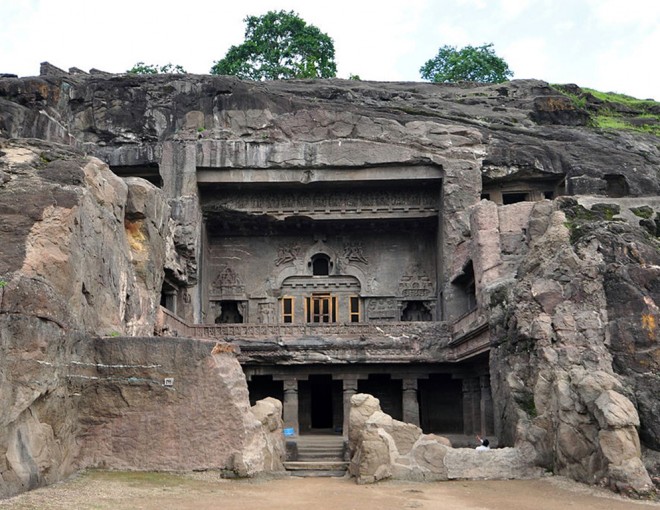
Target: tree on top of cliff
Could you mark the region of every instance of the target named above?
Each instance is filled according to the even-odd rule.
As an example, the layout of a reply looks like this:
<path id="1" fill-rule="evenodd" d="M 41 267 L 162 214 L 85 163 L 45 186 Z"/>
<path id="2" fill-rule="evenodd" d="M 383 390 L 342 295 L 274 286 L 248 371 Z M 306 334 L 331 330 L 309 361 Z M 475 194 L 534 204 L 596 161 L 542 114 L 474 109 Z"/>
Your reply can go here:
<path id="1" fill-rule="evenodd" d="M 475 47 L 469 45 L 459 50 L 452 46 L 446 45 L 441 47 L 435 57 L 427 61 L 420 69 L 421 77 L 434 82 L 446 82 L 471 81 L 489 83 L 500 83 L 508 80 L 513 74 L 504 60 L 496 55 L 493 49 L 493 43 Z"/>
<path id="2" fill-rule="evenodd" d="M 333 40 L 314 26 L 308 24 L 293 11 L 270 11 L 262 16 L 249 16 L 245 18 L 246 25 L 245 40 L 240 46 L 231 46 L 224 58 L 215 62 L 210 72 L 216 75 L 234 75 L 242 78 L 256 80 L 269 80 L 299 78 L 331 78 L 336 76 L 335 52 Z"/>

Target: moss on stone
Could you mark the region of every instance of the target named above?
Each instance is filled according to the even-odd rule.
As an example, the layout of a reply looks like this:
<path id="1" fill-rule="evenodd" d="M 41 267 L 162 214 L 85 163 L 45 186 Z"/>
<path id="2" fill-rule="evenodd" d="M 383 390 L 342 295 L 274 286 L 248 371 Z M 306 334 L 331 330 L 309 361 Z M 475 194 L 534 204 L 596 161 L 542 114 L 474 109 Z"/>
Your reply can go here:
<path id="1" fill-rule="evenodd" d="M 591 211 L 596 217 L 596 219 L 610 221 L 614 220 L 614 216 L 620 214 L 620 206 L 616 204 L 601 203 L 592 205 Z"/>
<path id="2" fill-rule="evenodd" d="M 641 206 L 639 207 L 634 207 L 630 209 L 632 213 L 641 218 L 646 219 L 651 219 L 654 213 L 654 211 L 651 207 L 647 206 Z"/>
<path id="3" fill-rule="evenodd" d="M 529 393 L 530 394 L 525 394 L 520 397 L 517 401 L 521 408 L 530 418 L 534 418 L 538 416 L 538 412 L 535 405 L 534 398 L 533 394 Z"/>

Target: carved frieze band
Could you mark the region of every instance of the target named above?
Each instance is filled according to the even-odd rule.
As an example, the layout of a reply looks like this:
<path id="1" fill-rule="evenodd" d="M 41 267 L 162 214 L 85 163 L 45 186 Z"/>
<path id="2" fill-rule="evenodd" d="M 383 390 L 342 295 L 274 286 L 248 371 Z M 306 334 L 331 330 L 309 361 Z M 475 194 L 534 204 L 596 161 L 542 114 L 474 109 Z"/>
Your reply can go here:
<path id="1" fill-rule="evenodd" d="M 286 213 L 295 214 L 328 213 L 391 212 L 404 213 L 408 211 L 413 212 L 438 212 L 438 200 L 437 193 L 432 190 L 390 190 L 386 191 L 366 190 L 364 191 L 346 191 L 340 192 L 332 191 L 272 193 L 255 191 L 238 195 L 215 196 L 213 202 L 206 205 L 206 209 L 229 209 L 254 214 L 281 214 Z"/>

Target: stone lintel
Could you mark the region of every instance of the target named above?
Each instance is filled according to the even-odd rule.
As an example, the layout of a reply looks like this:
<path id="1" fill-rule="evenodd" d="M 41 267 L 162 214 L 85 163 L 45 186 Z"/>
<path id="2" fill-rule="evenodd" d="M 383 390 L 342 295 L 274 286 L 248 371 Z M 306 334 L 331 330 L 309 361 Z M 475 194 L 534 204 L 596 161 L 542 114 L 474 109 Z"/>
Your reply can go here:
<path id="1" fill-rule="evenodd" d="M 428 379 L 432 373 L 449 373 L 456 378 L 456 366 L 443 366 L 441 370 L 432 364 L 414 368 L 406 368 L 389 365 L 374 365 L 370 366 L 366 365 L 358 369 L 344 365 L 312 366 L 307 365 L 293 366 L 289 365 L 284 368 L 273 366 L 262 366 L 253 371 L 250 367 L 244 367 L 244 371 L 248 380 L 257 375 L 271 375 L 274 381 L 283 381 L 285 385 L 297 385 L 297 381 L 308 380 L 310 375 L 327 374 L 331 375 L 333 380 L 345 381 L 345 387 L 360 380 L 367 380 L 370 374 L 389 374 L 395 380 L 403 379 L 404 389 L 416 389 L 418 380 Z M 347 372 L 342 371 L 343 367 Z"/>
<path id="2" fill-rule="evenodd" d="M 197 183 L 252 184 L 262 183 L 295 184 L 330 183 L 353 183 L 357 181 L 400 181 L 404 180 L 407 182 L 420 180 L 427 181 L 431 180 L 439 182 L 442 178 L 442 168 L 435 166 L 426 165 L 422 166 L 397 166 L 354 168 L 325 168 L 321 169 L 287 168 L 205 168 L 197 167 Z"/>

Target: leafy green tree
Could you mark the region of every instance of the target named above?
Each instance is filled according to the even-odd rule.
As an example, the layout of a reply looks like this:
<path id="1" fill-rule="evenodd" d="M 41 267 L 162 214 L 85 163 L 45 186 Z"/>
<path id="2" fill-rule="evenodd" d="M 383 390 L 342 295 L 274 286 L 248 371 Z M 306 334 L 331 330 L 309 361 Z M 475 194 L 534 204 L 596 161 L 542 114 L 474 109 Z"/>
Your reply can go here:
<path id="1" fill-rule="evenodd" d="M 297 78 L 331 78 L 336 76 L 335 52 L 333 40 L 313 25 L 309 25 L 293 11 L 270 11 L 262 16 L 246 16 L 245 40 L 240 46 L 231 46 L 224 58 L 215 62 L 210 72 L 216 75 L 234 75 L 244 79 L 261 80 L 271 80 Z"/>
<path id="2" fill-rule="evenodd" d="M 188 74 L 183 67 L 179 65 L 174 65 L 170 63 L 162 66 L 158 66 L 149 64 L 145 64 L 144 62 L 137 62 L 132 68 L 127 71 L 127 73 L 132 74 Z"/>
<path id="3" fill-rule="evenodd" d="M 493 43 L 475 47 L 469 45 L 459 50 L 455 47 L 447 45 L 440 47 L 437 56 L 427 62 L 420 68 L 421 78 L 435 82 L 446 82 L 471 81 L 489 83 L 500 83 L 508 80 L 513 74 L 504 60 L 496 55 L 493 49 Z"/>

